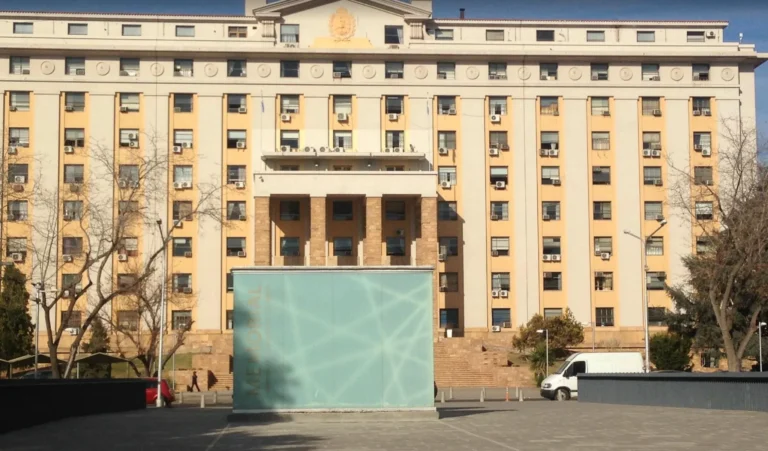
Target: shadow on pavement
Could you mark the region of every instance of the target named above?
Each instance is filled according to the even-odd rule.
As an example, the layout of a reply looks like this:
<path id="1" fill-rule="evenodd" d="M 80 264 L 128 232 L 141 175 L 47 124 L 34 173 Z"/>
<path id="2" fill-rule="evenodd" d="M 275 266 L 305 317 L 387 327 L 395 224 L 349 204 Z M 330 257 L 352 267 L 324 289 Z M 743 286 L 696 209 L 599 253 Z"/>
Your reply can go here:
<path id="1" fill-rule="evenodd" d="M 517 410 L 511 409 L 490 409 L 482 407 L 438 407 L 438 413 L 439 419 L 455 418 L 498 412 L 514 412 Z"/>

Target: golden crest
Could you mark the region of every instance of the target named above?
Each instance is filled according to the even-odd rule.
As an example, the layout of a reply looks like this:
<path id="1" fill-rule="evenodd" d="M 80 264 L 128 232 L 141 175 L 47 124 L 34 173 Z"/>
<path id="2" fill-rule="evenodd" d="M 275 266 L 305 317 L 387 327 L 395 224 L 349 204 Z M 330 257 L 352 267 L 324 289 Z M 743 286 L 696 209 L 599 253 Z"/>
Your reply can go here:
<path id="1" fill-rule="evenodd" d="M 349 40 L 355 33 L 356 26 L 355 19 L 345 8 L 340 8 L 330 17 L 329 26 L 330 32 L 333 38 L 337 40 Z"/>

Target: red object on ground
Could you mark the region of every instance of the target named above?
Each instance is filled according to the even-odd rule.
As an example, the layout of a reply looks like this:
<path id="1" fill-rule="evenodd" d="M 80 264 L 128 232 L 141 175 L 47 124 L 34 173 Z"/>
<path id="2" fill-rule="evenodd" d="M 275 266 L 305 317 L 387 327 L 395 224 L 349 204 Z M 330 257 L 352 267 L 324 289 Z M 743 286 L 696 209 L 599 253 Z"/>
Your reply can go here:
<path id="1" fill-rule="evenodd" d="M 145 378 L 146 384 L 146 404 L 155 404 L 157 399 L 157 378 Z M 166 380 L 162 380 L 162 394 L 165 406 L 170 407 L 175 400 L 174 394 L 171 390 Z"/>

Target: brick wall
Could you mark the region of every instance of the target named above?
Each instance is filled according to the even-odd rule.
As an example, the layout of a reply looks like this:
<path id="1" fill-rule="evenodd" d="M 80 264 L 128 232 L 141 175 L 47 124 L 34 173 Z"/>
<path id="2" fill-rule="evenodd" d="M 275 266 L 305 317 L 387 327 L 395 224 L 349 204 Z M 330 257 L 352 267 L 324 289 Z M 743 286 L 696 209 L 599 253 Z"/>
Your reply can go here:
<path id="1" fill-rule="evenodd" d="M 254 264 L 257 266 L 269 266 L 271 261 L 271 236 L 270 198 L 266 197 L 255 197 L 254 226 L 255 230 L 254 251 Z"/>
<path id="2" fill-rule="evenodd" d="M 326 197 L 312 197 L 310 200 L 310 266 L 325 266 L 327 249 L 326 240 Z"/>
<path id="3" fill-rule="evenodd" d="M 363 261 L 365 266 L 378 266 L 382 264 L 382 198 L 366 197 L 365 202 L 366 228 L 364 242 L 364 259 Z"/>

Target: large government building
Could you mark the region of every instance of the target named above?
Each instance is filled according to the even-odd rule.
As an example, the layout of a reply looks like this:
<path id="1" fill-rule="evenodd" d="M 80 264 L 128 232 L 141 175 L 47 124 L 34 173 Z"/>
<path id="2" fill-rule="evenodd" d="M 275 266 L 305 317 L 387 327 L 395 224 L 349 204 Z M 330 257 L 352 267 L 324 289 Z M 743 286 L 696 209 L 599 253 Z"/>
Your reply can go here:
<path id="1" fill-rule="evenodd" d="M 243 16 L 0 12 L 0 71 L 4 168 L 2 239 L 4 256 L 34 280 L 40 219 L 59 208 L 62 223 L 82 215 L 83 198 L 101 196 L 88 208 L 103 217 L 124 208 L 142 208 L 143 199 L 123 200 L 120 193 L 137 180 L 137 154 L 165 157 L 164 205 L 146 211 L 167 225 L 177 221 L 166 265 L 175 294 L 168 308 L 169 327 L 178 328 L 192 322 L 187 345 L 192 352 L 213 356 L 199 365 L 224 374 L 231 344 L 233 298 L 230 270 L 240 266 L 434 266 L 436 346 L 450 346 L 439 353 L 438 378 L 453 367 L 477 373 L 469 357 L 477 340 L 507 345 L 516 329 L 534 315 L 561 315 L 569 308 L 598 347 L 641 347 L 644 314 L 660 329 L 659 314 L 672 305 L 662 286 L 686 278 L 681 259 L 705 245 L 685 213 L 671 208 L 671 187 L 692 173 L 696 184 L 718 187 L 724 127 L 732 120 L 755 127 L 755 69 L 767 58 L 752 45 L 724 40 L 726 21 L 574 21 L 497 19 L 433 18 L 433 0 L 280 0 L 246 0 Z M 63 290 L 84 246 L 94 246 L 87 227 L 61 227 L 54 253 L 57 286 Z M 115 281 L 158 247 L 157 227 L 147 220 L 109 262 Z M 224 221 L 184 213 L 202 198 L 202 186 L 224 185 L 218 200 Z M 52 326 L 80 327 L 87 312 L 90 293 L 70 315 L 52 315 Z M 121 178 L 113 181 L 97 170 L 108 155 Z M 715 218 L 711 202 L 700 201 L 693 208 L 700 219 Z M 115 304 L 111 312 L 129 324 L 136 316 Z M 651 309 L 644 311 L 644 285 Z M 639 238 L 656 232 L 646 245 Z"/>

